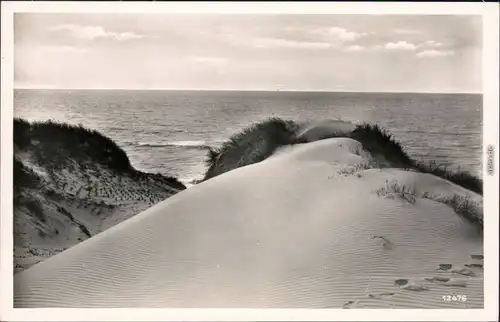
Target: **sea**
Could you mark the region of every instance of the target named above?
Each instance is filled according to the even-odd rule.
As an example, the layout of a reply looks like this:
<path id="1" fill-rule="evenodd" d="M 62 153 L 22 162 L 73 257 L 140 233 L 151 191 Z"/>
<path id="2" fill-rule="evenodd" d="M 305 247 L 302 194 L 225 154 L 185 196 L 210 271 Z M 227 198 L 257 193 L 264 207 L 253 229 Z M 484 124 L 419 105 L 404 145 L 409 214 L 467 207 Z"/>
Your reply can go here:
<path id="1" fill-rule="evenodd" d="M 201 178 L 206 170 L 204 162 L 208 146 L 216 147 L 235 133 L 252 124 L 268 117 L 277 117 L 299 121 L 323 121 L 329 119 L 340 119 L 357 123 L 362 122 L 376 123 L 388 129 L 414 159 L 440 164 L 449 168 L 466 170 L 482 178 L 482 94 L 377 93 L 264 91 L 189 91 L 167 90 L 50 90 L 16 89 L 14 93 L 14 116 L 33 121 L 53 120 L 73 124 L 79 124 L 98 131 L 111 138 L 126 151 L 134 167 L 141 170 L 175 176 L 188 185 Z"/>

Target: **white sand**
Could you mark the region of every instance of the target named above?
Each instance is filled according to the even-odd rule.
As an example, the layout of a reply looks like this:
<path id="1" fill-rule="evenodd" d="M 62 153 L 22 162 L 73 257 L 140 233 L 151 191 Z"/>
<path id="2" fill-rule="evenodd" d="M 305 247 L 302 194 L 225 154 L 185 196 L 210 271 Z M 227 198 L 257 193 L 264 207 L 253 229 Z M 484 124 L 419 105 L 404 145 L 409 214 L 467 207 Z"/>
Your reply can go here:
<path id="1" fill-rule="evenodd" d="M 340 133 L 347 133 L 355 129 L 356 125 L 353 123 L 342 120 L 325 120 L 321 122 L 312 122 L 303 124 L 299 132 L 299 136 L 306 138 L 310 142 L 318 140 L 323 139 L 325 135 L 330 135 L 336 131 Z"/>
<path id="2" fill-rule="evenodd" d="M 360 164 L 369 164 L 369 155 L 359 149 L 359 143 L 349 139 L 330 139 L 284 149 L 263 162 L 231 171 L 186 190 L 95 236 L 16 275 L 15 280 L 15 307 L 180 307 L 381 308 L 483 308 L 483 273 L 481 268 L 464 266 L 471 263 L 483 264 L 481 259 L 472 259 L 471 255 L 483 254 L 483 239 L 447 205 L 418 197 L 425 192 L 450 196 L 454 194 L 467 195 L 482 203 L 482 197 L 431 175 L 392 169 L 364 169 Z M 415 204 L 390 195 L 378 196 L 374 191 L 393 181 L 413 187 L 416 197 Z M 468 300 L 448 302 L 442 299 L 447 295 L 465 295 Z M 452 264 L 448 271 L 438 271 L 439 264 Z"/>

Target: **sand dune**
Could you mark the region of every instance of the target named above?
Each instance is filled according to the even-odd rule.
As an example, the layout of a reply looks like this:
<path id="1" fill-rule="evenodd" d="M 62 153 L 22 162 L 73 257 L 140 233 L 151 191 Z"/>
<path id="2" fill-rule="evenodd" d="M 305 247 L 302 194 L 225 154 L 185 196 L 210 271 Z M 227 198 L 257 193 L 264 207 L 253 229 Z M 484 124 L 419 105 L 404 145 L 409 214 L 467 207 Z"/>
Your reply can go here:
<path id="1" fill-rule="evenodd" d="M 14 166 L 14 271 L 18 272 L 77 244 L 120 222 L 129 218 L 185 188 L 182 184 L 161 175 L 141 172 L 134 169 L 129 165 L 124 169 L 117 169 L 117 165 L 109 162 L 118 155 L 123 159 L 122 164 L 129 164 L 127 155 L 108 138 L 98 133 L 84 128 L 51 122 L 39 123 L 31 123 L 16 119 L 14 123 L 15 134 Z M 100 158 L 101 153 L 106 156 Z"/>
<path id="2" fill-rule="evenodd" d="M 348 138 L 334 138 L 281 149 L 273 156 L 264 161 L 232 170 L 179 193 L 139 214 L 83 242 L 16 275 L 14 300 L 16 307 L 201 307 L 348 308 L 483 308 L 482 238 L 474 226 L 460 217 L 451 206 L 439 201 L 454 196 L 466 197 L 481 207 L 481 196 L 433 175 L 388 168 L 375 168 L 374 161 L 358 142 Z M 442 299 L 447 295 L 466 295 L 466 301 Z"/>

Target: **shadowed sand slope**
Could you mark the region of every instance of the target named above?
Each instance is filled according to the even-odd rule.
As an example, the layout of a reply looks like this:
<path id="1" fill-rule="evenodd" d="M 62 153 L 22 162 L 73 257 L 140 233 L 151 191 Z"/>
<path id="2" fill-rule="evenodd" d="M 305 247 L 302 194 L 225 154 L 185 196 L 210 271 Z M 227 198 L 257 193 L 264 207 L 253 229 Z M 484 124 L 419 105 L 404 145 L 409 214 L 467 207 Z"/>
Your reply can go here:
<path id="1" fill-rule="evenodd" d="M 111 228 L 15 276 L 15 307 L 200 307 L 349 308 L 483 308 L 483 243 L 478 228 L 483 222 L 466 219 L 465 210 L 475 218 L 482 218 L 482 196 L 434 175 L 394 168 L 376 168 L 377 163 L 358 141 L 348 138 L 333 138 L 281 148 L 275 155 L 260 162 L 234 169 L 186 190 Z M 441 296 L 450 294 L 466 295 L 466 302 L 445 302 Z"/>

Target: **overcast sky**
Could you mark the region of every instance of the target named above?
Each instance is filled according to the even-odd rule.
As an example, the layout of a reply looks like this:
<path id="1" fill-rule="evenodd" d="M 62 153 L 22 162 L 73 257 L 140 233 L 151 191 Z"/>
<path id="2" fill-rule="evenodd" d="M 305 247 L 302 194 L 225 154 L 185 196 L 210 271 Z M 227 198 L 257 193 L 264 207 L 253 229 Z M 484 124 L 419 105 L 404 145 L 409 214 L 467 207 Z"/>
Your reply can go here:
<path id="1" fill-rule="evenodd" d="M 15 86 L 19 88 L 83 88 L 180 89 L 321 90 L 435 92 L 482 92 L 481 51 L 482 45 L 481 17 L 469 16 L 281 15 L 183 15 L 161 14 L 19 14 L 15 14 Z"/>

